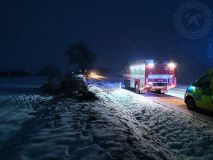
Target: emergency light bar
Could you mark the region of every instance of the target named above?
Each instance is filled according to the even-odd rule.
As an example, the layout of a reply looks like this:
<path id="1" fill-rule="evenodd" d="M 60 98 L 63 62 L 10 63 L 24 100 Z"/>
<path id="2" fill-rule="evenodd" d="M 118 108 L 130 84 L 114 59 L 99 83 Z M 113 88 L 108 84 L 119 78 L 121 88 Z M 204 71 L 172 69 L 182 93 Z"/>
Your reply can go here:
<path id="1" fill-rule="evenodd" d="M 144 65 L 137 65 L 133 66 L 130 66 L 130 69 L 143 69 L 144 67 Z"/>
<path id="2" fill-rule="evenodd" d="M 146 66 L 149 68 L 154 68 L 154 63 L 150 63 Z"/>

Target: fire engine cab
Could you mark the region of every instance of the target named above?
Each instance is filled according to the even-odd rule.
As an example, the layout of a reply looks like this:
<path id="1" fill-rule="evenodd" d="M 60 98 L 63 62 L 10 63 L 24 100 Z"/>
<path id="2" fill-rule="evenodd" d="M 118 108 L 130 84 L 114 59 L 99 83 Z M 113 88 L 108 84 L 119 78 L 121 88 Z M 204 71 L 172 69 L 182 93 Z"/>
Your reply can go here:
<path id="1" fill-rule="evenodd" d="M 123 76 L 124 78 L 124 82 L 125 88 L 130 89 L 134 89 L 138 93 L 146 93 L 150 91 L 161 93 L 165 93 L 167 92 L 169 88 L 174 88 L 176 85 L 176 64 L 172 62 L 165 62 L 167 61 L 162 62 L 151 60 L 142 60 L 131 64 L 125 67 Z"/>

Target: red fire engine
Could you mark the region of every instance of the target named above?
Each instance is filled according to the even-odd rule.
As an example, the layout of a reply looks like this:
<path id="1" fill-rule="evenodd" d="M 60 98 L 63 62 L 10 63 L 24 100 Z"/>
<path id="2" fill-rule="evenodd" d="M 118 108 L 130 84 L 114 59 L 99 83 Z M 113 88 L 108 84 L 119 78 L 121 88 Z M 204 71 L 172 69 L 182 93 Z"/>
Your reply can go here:
<path id="1" fill-rule="evenodd" d="M 141 93 L 145 93 L 151 91 L 161 93 L 165 93 L 167 92 L 169 88 L 174 88 L 176 85 L 176 64 L 172 62 L 162 62 L 151 60 L 143 60 L 136 62 L 125 67 L 124 72 L 124 82 L 125 88 L 134 89 L 135 89 L 136 92 Z"/>

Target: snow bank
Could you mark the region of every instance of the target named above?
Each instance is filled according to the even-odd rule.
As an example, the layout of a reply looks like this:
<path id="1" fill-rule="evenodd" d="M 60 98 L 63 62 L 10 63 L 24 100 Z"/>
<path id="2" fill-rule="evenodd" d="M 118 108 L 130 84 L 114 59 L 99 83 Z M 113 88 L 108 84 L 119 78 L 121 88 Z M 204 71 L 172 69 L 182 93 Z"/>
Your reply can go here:
<path id="1" fill-rule="evenodd" d="M 116 103 L 116 110 L 122 113 L 123 116 L 128 118 L 129 121 L 135 121 L 136 126 L 142 126 L 142 128 L 146 128 L 146 132 L 138 132 L 140 136 L 148 135 L 149 141 L 143 141 L 143 139 L 138 143 L 143 145 L 141 146 L 146 146 L 146 142 L 154 148 L 149 149 L 148 155 L 154 155 L 154 159 L 156 159 L 156 156 L 162 155 L 166 159 L 213 159 L 213 126 L 194 117 L 191 117 L 171 109 L 155 103 L 141 96 L 131 92 L 121 89 L 114 89 L 107 93 L 99 90 L 101 88 L 91 87 L 91 89 L 97 92 L 99 96 L 103 99 Z M 161 159 L 158 156 L 157 159 Z M 143 154 L 144 150 L 141 151 Z M 158 150 L 159 152 L 154 151 Z M 138 130 L 141 131 L 141 129 Z"/>
<path id="2" fill-rule="evenodd" d="M 78 102 L 73 99 L 59 99 L 59 100 L 43 98 L 38 98 L 34 97 L 32 102 L 29 97 L 24 100 L 25 104 L 20 103 L 24 108 L 27 106 L 32 109 L 32 113 L 29 112 L 25 115 L 20 117 L 20 128 L 16 130 L 11 137 L 1 141 L 0 152 L 1 159 L 21 159 L 26 160 L 30 159 L 34 160 L 53 159 L 91 160 L 96 159 L 104 160 L 113 159 L 135 160 L 140 159 L 153 159 L 160 160 L 181 159 L 179 160 L 188 159 L 207 160 L 213 159 L 213 126 L 197 119 L 180 113 L 155 103 L 139 95 L 123 89 L 106 87 L 99 84 L 98 86 L 90 85 L 89 89 L 97 94 L 99 100 L 92 102 Z M 3 106 L 10 104 L 13 106 L 19 104 L 19 99 L 18 103 L 14 101 L 8 103 L 7 98 L 2 98 Z M 22 114 L 24 111 L 14 109 L 13 113 Z M 10 123 L 1 121 L 1 124 L 12 126 Z M 6 113 L 3 116 L 8 117 Z M 28 118 L 22 118 L 29 116 Z"/>

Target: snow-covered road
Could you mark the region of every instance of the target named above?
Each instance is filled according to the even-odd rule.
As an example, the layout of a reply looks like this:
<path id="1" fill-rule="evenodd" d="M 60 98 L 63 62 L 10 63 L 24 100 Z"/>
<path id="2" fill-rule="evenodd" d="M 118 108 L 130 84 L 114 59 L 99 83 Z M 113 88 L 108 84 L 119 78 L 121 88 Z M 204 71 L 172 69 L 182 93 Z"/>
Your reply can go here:
<path id="1" fill-rule="evenodd" d="M 213 143 L 213 127 L 212 125 L 200 120 L 195 117 L 186 115 L 172 109 L 159 104 L 157 104 L 141 96 L 123 89 L 105 90 L 107 89 L 100 90 L 100 88 L 93 88 L 94 91 L 97 90 L 99 96 L 105 101 L 109 103 L 113 103 L 115 108 L 113 108 L 114 112 L 108 119 L 111 119 L 118 114 L 120 114 L 121 119 L 125 119 L 126 126 L 130 127 L 134 134 L 134 136 L 138 138 L 138 145 L 143 145 L 141 152 L 146 153 L 155 159 L 212 159 L 213 157 L 213 149 L 212 151 Z M 150 148 L 146 149 L 148 144 Z"/>
<path id="2" fill-rule="evenodd" d="M 183 160 L 187 159 L 204 160 L 213 160 L 213 125 L 209 123 L 192 116 L 187 115 L 149 100 L 148 98 L 120 88 L 101 84 L 94 84 L 89 86 L 89 89 L 97 94 L 100 100 L 92 102 L 79 102 L 73 99 L 63 99 L 58 101 L 54 101 L 49 97 L 35 96 L 37 95 L 24 96 L 16 95 L 12 97 L 1 98 L 2 100 L 1 107 L 10 104 L 8 108 L 14 112 L 6 112 L 7 108 L 1 110 L 4 117 L 0 117 L 1 123 L 0 122 L 1 135 L 9 134 L 10 136 L 0 140 L 0 159 L 15 159 L 28 160 L 59 159 L 86 160 L 101 159 L 106 160 L 110 159 L 133 160 L 141 159 L 166 160 L 174 159 Z M 18 110 L 18 106 L 24 108 Z M 17 116 L 23 114 L 23 111 L 25 116 Z M 16 116 L 11 119 L 14 113 Z M 14 111 L 12 106 L 16 106 Z"/>
<path id="3" fill-rule="evenodd" d="M 184 85 L 180 85 L 176 86 L 176 87 L 169 90 L 168 93 L 165 94 L 169 95 L 179 98 L 184 99 L 184 95 L 186 90 L 188 86 Z"/>

